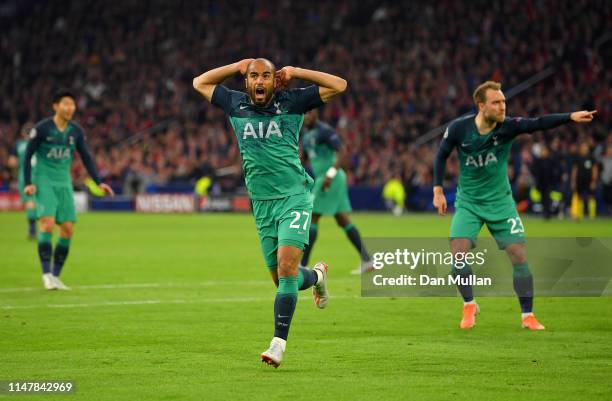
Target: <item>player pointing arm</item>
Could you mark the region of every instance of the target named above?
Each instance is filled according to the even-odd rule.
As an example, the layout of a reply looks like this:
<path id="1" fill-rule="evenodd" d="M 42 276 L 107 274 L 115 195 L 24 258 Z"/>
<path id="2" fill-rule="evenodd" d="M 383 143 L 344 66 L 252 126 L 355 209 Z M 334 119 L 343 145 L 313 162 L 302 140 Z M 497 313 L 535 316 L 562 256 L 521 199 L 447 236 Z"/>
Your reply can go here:
<path id="1" fill-rule="evenodd" d="M 524 133 L 532 133 L 536 131 L 550 129 L 558 126 L 570 121 L 577 123 L 587 123 L 592 121 L 597 111 L 588 111 L 584 110 L 570 113 L 551 114 L 535 118 L 508 118 L 504 120 L 503 124 L 507 124 L 514 136 Z M 439 215 L 445 215 L 447 208 L 447 204 L 442 185 L 444 177 L 446 160 L 456 146 L 455 136 L 450 136 L 450 124 L 445 132 L 444 137 L 441 143 L 435 160 L 434 171 L 433 205 L 438 211 Z M 486 125 L 486 123 L 482 123 L 486 128 L 493 129 L 495 125 Z"/>
<path id="2" fill-rule="evenodd" d="M 513 266 L 513 286 L 518 297 L 521 310 L 522 326 L 532 330 L 543 330 L 544 326 L 537 321 L 533 313 L 534 284 L 524 248 L 525 236 L 523 224 L 516 208 L 508 178 L 508 160 L 513 140 L 521 133 L 527 133 L 554 128 L 568 122 L 585 123 L 591 122 L 596 111 L 577 111 L 572 113 L 552 114 L 536 118 L 506 118 L 506 100 L 499 83 L 489 81 L 477 86 L 473 96 L 478 113 L 456 119 L 447 127 L 434 164 L 433 203 L 440 215 L 445 215 L 448 206 L 442 188 L 446 161 L 451 152 L 456 148 L 460 165 L 455 208 L 450 231 L 450 247 L 453 254 L 465 253 L 474 246 L 481 228 L 485 224 L 500 248 L 506 251 Z M 464 300 L 463 318 L 460 324 L 461 329 L 471 329 L 475 324 L 475 315 L 480 311 L 474 299 L 472 287 L 468 282 L 472 273 L 470 265 L 458 267 L 453 265 L 452 275 L 461 277 L 457 288 Z"/>

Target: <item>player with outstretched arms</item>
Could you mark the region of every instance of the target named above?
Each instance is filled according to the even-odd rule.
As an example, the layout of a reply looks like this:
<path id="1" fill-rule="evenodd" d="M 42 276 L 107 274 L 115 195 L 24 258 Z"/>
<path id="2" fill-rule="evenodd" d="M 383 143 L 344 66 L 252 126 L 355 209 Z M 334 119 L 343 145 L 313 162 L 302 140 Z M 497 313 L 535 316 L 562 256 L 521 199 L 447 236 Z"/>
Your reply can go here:
<path id="1" fill-rule="evenodd" d="M 265 58 L 243 60 L 208 71 L 193 79 L 193 86 L 208 101 L 225 112 L 236 134 L 242 159 L 246 185 L 252 202 L 254 217 L 264 258 L 277 289 L 274 305 L 275 330 L 270 346 L 261 356 L 261 360 L 277 368 L 281 364 L 288 334 L 298 297 L 298 291 L 312 287 L 316 305 L 323 309 L 328 302 L 327 279 L 327 264 L 319 263 L 312 269 L 298 268 L 304 247 L 308 244 L 308 240 L 313 204 L 310 192 L 313 182 L 304 169 L 299 158 L 299 134 L 306 112 L 320 106 L 345 91 L 347 83 L 344 79 L 326 73 L 289 66 L 284 67 L 277 71 L 273 63 Z M 220 83 L 236 74 L 244 75 L 246 92 L 230 90 Z M 308 87 L 288 90 L 284 89 L 292 79 L 300 79 L 314 83 Z"/>
<path id="2" fill-rule="evenodd" d="M 433 204 L 442 216 L 446 213 L 447 205 L 442 186 L 445 173 L 445 163 L 453 149 L 457 149 L 460 165 L 460 170 L 454 215 L 451 223 L 450 236 L 451 253 L 468 252 L 474 245 L 482 227 L 485 223 L 500 248 L 506 250 L 513 267 L 513 285 L 521 307 L 523 327 L 532 330 L 544 330 L 544 326 L 538 322 L 533 313 L 533 278 L 527 260 L 524 244 L 525 239 L 524 228 L 514 202 L 508 177 L 508 159 L 513 141 L 520 134 L 550 129 L 572 121 L 578 123 L 589 123 L 597 111 L 578 111 L 571 113 L 551 114 L 536 118 L 522 118 L 506 117 L 506 102 L 500 83 L 487 81 L 476 88 L 473 97 L 478 113 L 459 118 L 450 123 L 443 136 L 434 166 Z M 479 311 L 470 285 L 459 285 L 458 289 L 464 300 L 463 317 L 460 324 L 461 329 L 471 329 L 475 324 L 475 316 Z M 473 273 L 469 266 L 460 269 L 453 265 L 453 275 L 467 277 Z"/>
<path id="3" fill-rule="evenodd" d="M 68 254 L 76 220 L 76 214 L 70 169 L 76 152 L 78 152 L 89 174 L 104 192 L 112 196 L 114 194 L 110 186 L 101 182 L 94 163 L 86 144 L 83 128 L 71 119 L 76 109 L 75 97 L 70 91 L 60 91 L 54 97 L 52 103 L 54 115 L 37 123 L 30 133 L 30 139 L 26 148 L 24 166 L 25 194 L 29 196 L 35 195 L 37 214 L 40 224 L 38 243 L 39 256 L 42 268 L 44 288 L 51 290 L 66 290 L 70 289 L 59 278 Z M 53 229 L 57 223 L 60 233 L 55 248 L 51 245 Z M 36 168 L 32 172 L 31 159 L 36 156 Z"/>

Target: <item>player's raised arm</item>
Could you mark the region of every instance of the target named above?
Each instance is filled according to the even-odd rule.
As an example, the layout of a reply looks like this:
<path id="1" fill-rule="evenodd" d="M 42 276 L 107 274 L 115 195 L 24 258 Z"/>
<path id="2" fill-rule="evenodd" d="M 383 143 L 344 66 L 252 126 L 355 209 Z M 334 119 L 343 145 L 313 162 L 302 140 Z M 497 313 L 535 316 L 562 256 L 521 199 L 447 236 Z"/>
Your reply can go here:
<path id="1" fill-rule="evenodd" d="M 244 75 L 246 72 L 248 65 L 255 59 L 243 59 L 243 60 L 230 64 L 210 70 L 193 79 L 193 87 L 201 94 L 205 97 L 207 101 L 211 102 L 215 87 L 223 82 L 224 80 L 237 73 Z"/>
<path id="2" fill-rule="evenodd" d="M 83 135 L 78 135 L 76 143 L 76 148 L 88 173 L 95 183 L 107 194 L 114 197 L 114 192 L 110 186 L 106 184 L 101 182 L 97 169 L 86 144 Z"/>
<path id="3" fill-rule="evenodd" d="M 509 118 L 507 121 L 515 134 L 525 133 L 530 133 L 542 130 L 550 129 L 572 121 L 578 123 L 587 123 L 592 121 L 597 111 L 588 111 L 578 111 L 570 113 L 564 113 L 550 114 L 535 118 Z"/>
<path id="4" fill-rule="evenodd" d="M 443 189 L 443 181 L 445 173 L 446 162 L 450 154 L 453 150 L 455 146 L 454 137 L 450 136 L 449 132 L 451 127 L 447 127 L 434 162 L 434 176 L 433 181 L 434 185 L 433 190 L 433 205 L 437 208 L 439 215 L 445 215 L 447 208 L 447 204 Z"/>
<path id="5" fill-rule="evenodd" d="M 289 81 L 295 78 L 309 81 L 319 86 L 319 94 L 322 101 L 326 103 L 336 96 L 344 92 L 347 87 L 347 81 L 344 79 L 334 75 L 318 71 L 289 66 L 285 66 L 277 72 L 275 77 L 277 81 L 278 86 L 283 87 L 287 85 Z"/>

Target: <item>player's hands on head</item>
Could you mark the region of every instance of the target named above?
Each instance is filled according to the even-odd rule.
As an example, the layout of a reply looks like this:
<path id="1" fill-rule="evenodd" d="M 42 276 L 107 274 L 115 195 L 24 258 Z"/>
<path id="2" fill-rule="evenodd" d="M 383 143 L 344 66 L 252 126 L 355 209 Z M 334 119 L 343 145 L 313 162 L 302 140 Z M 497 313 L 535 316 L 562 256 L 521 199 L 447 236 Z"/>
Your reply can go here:
<path id="1" fill-rule="evenodd" d="M 442 216 L 444 216 L 447 210 L 447 204 L 445 196 L 441 187 L 434 187 L 434 192 L 433 203 L 434 207 L 438 210 L 438 214 Z"/>
<path id="2" fill-rule="evenodd" d="M 238 62 L 238 68 L 241 75 L 245 75 L 247 71 L 247 69 L 249 65 L 254 59 L 252 58 L 246 58 L 248 59 L 244 59 Z"/>
<path id="3" fill-rule="evenodd" d="M 35 194 L 36 192 L 36 186 L 34 185 L 26 185 L 24 189 L 24 193 L 29 196 L 31 196 Z"/>
<path id="4" fill-rule="evenodd" d="M 278 88 L 286 88 L 293 77 L 295 71 L 295 67 L 291 66 L 286 66 L 275 72 L 275 86 Z"/>
<path id="5" fill-rule="evenodd" d="M 113 190 L 108 184 L 102 183 L 100 185 L 99 183 L 100 190 L 101 188 L 104 192 L 104 193 L 113 197 L 115 194 Z"/>
<path id="6" fill-rule="evenodd" d="M 590 122 L 593 120 L 594 116 L 597 112 L 597 110 L 589 111 L 584 110 L 582 111 L 578 111 L 571 113 L 570 117 L 572 121 L 579 123 L 583 123 Z"/>

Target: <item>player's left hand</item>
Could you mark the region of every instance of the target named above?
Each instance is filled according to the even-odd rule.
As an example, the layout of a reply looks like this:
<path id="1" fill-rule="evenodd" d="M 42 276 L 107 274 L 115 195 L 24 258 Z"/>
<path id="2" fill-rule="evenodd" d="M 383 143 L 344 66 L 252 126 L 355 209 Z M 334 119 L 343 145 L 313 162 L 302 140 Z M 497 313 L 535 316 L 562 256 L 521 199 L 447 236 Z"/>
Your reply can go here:
<path id="1" fill-rule="evenodd" d="M 275 84 L 277 88 L 283 88 L 288 86 L 289 82 L 293 79 L 293 75 L 295 71 L 295 67 L 291 66 L 286 66 L 275 72 Z"/>
<path id="2" fill-rule="evenodd" d="M 594 116 L 597 112 L 597 110 L 589 111 L 584 110 L 582 111 L 577 111 L 570 114 L 570 117 L 572 121 L 579 123 L 585 123 L 590 122 L 593 120 Z"/>
<path id="3" fill-rule="evenodd" d="M 114 192 L 113 190 L 108 184 L 102 183 L 100 185 L 99 183 L 100 190 L 101 188 L 104 192 L 106 194 L 112 197 L 116 194 Z"/>
<path id="4" fill-rule="evenodd" d="M 329 189 L 330 186 L 333 179 L 329 177 L 326 177 L 322 185 L 322 191 L 325 192 Z"/>

